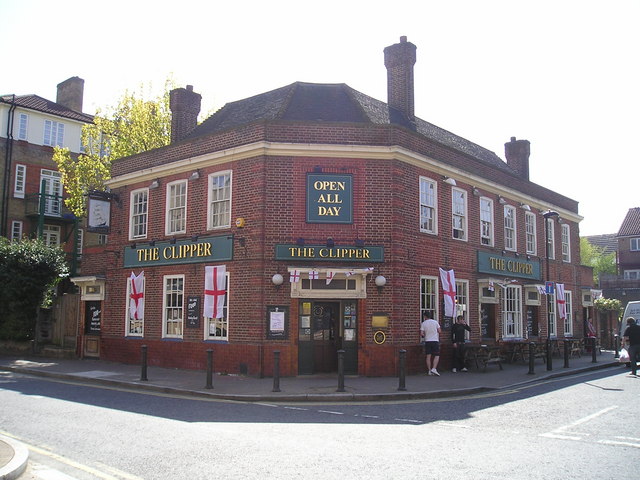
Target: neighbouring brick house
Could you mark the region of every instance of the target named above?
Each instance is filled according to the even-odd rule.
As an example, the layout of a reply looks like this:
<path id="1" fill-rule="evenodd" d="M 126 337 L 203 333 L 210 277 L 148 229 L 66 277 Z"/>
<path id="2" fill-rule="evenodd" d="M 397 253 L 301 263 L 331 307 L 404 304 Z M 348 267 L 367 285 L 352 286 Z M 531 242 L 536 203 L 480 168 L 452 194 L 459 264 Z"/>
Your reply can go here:
<path id="1" fill-rule="evenodd" d="M 578 202 L 529 181 L 529 141 L 512 138 L 505 146 L 506 162 L 490 151 L 414 116 L 413 70 L 417 48 L 403 38 L 383 52 L 388 74 L 388 103 L 381 102 L 342 84 L 296 83 L 227 105 L 197 127 L 200 97 L 190 86 L 172 91 L 173 137 L 169 146 L 114 162 L 112 176 L 111 231 L 106 249 L 88 249 L 86 276 L 75 279 L 86 301 L 102 313 L 90 342 L 100 344 L 92 353 L 109 360 L 139 363 L 141 346 L 148 346 L 149 364 L 204 369 L 207 350 L 214 349 L 215 371 L 269 376 L 273 370 L 273 351 L 280 351 L 280 372 L 285 375 L 335 371 L 338 350 L 344 350 L 345 372 L 363 375 L 395 375 L 399 350 L 406 349 L 410 373 L 424 369 L 418 323 L 425 310 L 443 325 L 443 367 L 450 365 L 449 317 L 445 317 L 440 268 L 455 273 L 457 311 L 469 319 L 472 343 L 491 343 L 546 338 L 549 321 L 552 337 L 582 337 L 588 304 L 582 296 L 592 288 L 591 270 L 580 266 Z M 546 280 L 564 284 L 568 315 L 565 321 L 557 316 L 555 300 L 549 317 L 541 291 Z M 222 310 L 222 317 L 204 313 L 207 302 Z"/>

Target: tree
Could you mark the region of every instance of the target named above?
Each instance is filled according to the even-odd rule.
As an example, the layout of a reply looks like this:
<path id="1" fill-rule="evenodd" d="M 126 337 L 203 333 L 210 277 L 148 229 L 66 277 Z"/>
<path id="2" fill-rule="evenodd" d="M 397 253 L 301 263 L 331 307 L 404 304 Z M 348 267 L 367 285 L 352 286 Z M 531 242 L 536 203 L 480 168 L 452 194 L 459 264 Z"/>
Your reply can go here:
<path id="1" fill-rule="evenodd" d="M 63 251 L 58 247 L 47 246 L 39 239 L 32 240 L 24 239 L 18 242 L 12 242 L 0 237 L 0 300 L 3 309 L 0 318 L 0 339 L 27 340 L 34 338 L 38 308 L 50 300 L 49 294 L 61 279 L 68 275 L 68 269 Z"/>
<path id="2" fill-rule="evenodd" d="M 99 109 L 93 123 L 84 125 L 82 132 L 82 144 L 85 152 L 74 158 L 67 148 L 55 147 L 53 158 L 62 176 L 62 181 L 69 196 L 65 201 L 66 206 L 78 217 L 86 215 L 86 194 L 93 190 L 105 190 L 104 184 L 110 177 L 111 164 L 113 160 L 164 146 L 170 144 L 171 114 L 169 104 L 169 93 L 173 86 L 173 80 L 167 79 L 165 83 L 165 92 L 154 100 L 145 100 L 142 86 L 138 96 L 125 92 L 117 106 L 109 108 L 103 116 Z"/>
<path id="3" fill-rule="evenodd" d="M 616 274 L 617 272 L 615 252 L 608 254 L 605 253 L 604 248 L 591 244 L 586 237 L 580 237 L 580 247 L 581 263 L 584 265 L 593 267 L 594 281 L 597 285 L 601 274 Z"/>

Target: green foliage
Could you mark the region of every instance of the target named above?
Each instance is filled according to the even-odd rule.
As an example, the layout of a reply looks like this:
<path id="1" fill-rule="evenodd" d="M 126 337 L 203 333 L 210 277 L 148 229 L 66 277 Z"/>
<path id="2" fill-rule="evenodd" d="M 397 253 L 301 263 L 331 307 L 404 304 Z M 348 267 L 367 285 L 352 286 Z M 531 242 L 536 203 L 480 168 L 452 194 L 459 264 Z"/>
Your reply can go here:
<path id="1" fill-rule="evenodd" d="M 616 274 L 617 272 L 615 253 L 607 254 L 604 253 L 604 249 L 590 243 L 586 237 L 580 237 L 580 252 L 582 265 L 590 266 L 593 267 L 594 282 L 597 286 L 601 274 Z"/>
<path id="2" fill-rule="evenodd" d="M 594 300 L 594 306 L 600 311 L 606 311 L 615 312 L 619 315 L 621 313 L 622 307 L 620 300 L 616 299 L 610 299 L 602 297 Z"/>
<path id="3" fill-rule="evenodd" d="M 31 240 L 27 239 L 17 242 L 10 242 L 5 238 L 0 238 L 0 300 L 3 309 L 0 318 L 0 339 L 19 340 L 28 340 L 34 338 L 36 321 L 39 307 L 49 298 L 52 290 L 62 278 L 68 275 L 68 269 L 63 251 L 58 247 L 51 247 L 46 245 L 40 240 Z"/>
<path id="4" fill-rule="evenodd" d="M 68 149 L 55 147 L 53 159 L 62 175 L 62 181 L 69 196 L 65 201 L 66 206 L 77 216 L 82 218 L 86 213 L 86 194 L 92 190 L 104 190 L 104 184 L 110 177 L 111 163 L 116 159 L 140 153 L 167 145 L 170 141 L 171 117 L 169 102 L 169 93 L 173 86 L 173 81 L 169 78 L 165 83 L 165 92 L 153 100 L 146 100 L 142 87 L 138 95 L 125 92 L 117 106 L 107 109 L 104 115 L 99 111 L 95 115 L 93 124 L 83 125 L 82 142 L 85 151 L 76 158 L 72 157 Z"/>

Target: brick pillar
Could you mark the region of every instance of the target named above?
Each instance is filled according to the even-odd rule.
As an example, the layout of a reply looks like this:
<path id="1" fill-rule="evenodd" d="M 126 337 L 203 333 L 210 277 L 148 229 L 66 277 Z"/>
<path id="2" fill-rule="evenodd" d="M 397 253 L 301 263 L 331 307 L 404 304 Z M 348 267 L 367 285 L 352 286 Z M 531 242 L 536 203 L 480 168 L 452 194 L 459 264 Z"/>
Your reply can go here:
<path id="1" fill-rule="evenodd" d="M 403 113 L 410 121 L 414 121 L 415 117 L 414 108 L 414 72 L 413 67 L 416 61 L 416 46 L 408 41 L 406 36 L 400 37 L 400 43 L 389 46 L 384 49 L 384 62 L 387 69 L 388 97 L 388 105 L 393 108 Z"/>
<path id="2" fill-rule="evenodd" d="M 201 106 L 201 95 L 197 93 L 193 92 L 193 85 L 187 85 L 186 88 L 179 88 L 175 89 L 170 92 L 170 107 L 172 115 L 171 126 L 171 143 L 179 141 L 186 137 L 194 130 L 197 125 L 197 119 Z"/>

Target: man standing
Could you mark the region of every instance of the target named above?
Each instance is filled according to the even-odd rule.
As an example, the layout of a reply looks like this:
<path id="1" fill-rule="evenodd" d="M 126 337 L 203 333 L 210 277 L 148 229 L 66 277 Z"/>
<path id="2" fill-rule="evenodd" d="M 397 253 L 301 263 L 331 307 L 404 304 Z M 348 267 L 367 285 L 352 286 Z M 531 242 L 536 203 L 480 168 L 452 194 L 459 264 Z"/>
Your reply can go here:
<path id="1" fill-rule="evenodd" d="M 636 321 L 632 316 L 627 319 L 627 327 L 623 335 L 623 341 L 627 346 L 631 367 L 631 376 L 637 376 L 637 357 L 640 352 L 640 326 L 636 324 Z"/>
<path id="2" fill-rule="evenodd" d="M 456 322 L 452 327 L 453 362 L 453 372 L 455 373 L 459 370 L 463 372 L 467 371 L 464 360 L 465 352 L 464 348 L 465 340 L 465 331 L 471 331 L 470 327 L 466 324 L 462 315 L 458 315 Z"/>
<path id="3" fill-rule="evenodd" d="M 440 350 L 439 345 L 439 335 L 441 331 L 440 327 L 437 321 L 430 318 L 426 310 L 423 314 L 423 320 L 421 324 L 420 331 L 421 337 L 424 342 L 424 346 L 426 357 L 426 363 L 428 375 L 440 376 L 437 370 L 439 359 Z"/>

